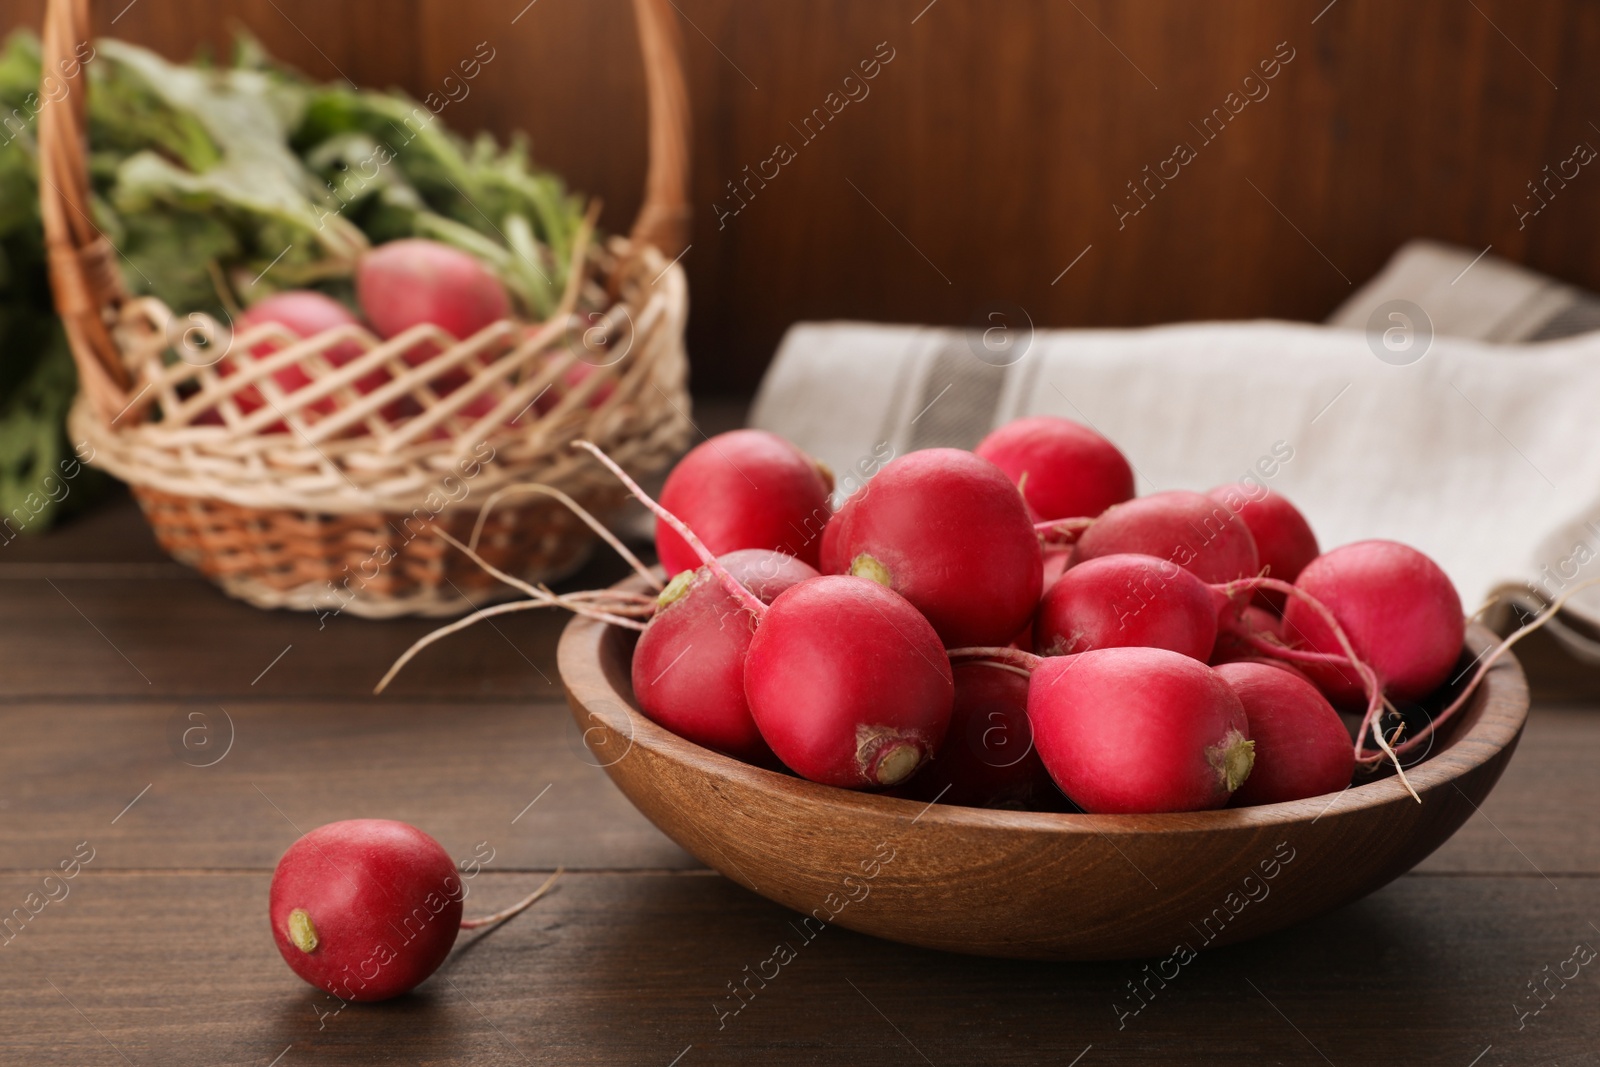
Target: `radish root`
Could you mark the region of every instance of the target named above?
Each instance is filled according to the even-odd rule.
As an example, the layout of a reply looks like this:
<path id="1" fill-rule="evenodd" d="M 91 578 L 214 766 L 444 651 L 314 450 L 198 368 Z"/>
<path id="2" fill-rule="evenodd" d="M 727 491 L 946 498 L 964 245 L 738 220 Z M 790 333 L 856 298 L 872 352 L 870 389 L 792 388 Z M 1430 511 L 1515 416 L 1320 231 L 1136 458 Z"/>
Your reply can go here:
<path id="1" fill-rule="evenodd" d="M 468 542 L 469 548 L 476 550 L 489 514 L 499 501 L 512 494 L 527 493 L 547 495 L 562 503 L 613 549 L 653 588 L 659 592 L 664 585 L 647 566 L 602 522 L 570 496 L 557 488 L 540 483 L 527 483 L 503 487 L 491 495 L 482 506 Z"/>
<path id="2" fill-rule="evenodd" d="M 558 867 L 547 880 L 529 895 L 507 908 L 488 916 L 460 920 L 460 930 L 471 930 L 495 924 L 515 916 L 530 906 L 544 895 L 564 872 L 564 867 Z"/>
<path id="3" fill-rule="evenodd" d="M 1456 714 L 1470 699 L 1489 670 L 1501 656 L 1527 635 L 1549 623 L 1571 596 L 1584 589 L 1600 584 L 1600 578 L 1586 580 L 1564 592 L 1546 606 L 1531 620 L 1503 640 L 1481 659 L 1472 677 L 1459 695 L 1425 727 L 1392 751 L 1398 755 L 1413 750 Z M 1381 756 L 1366 752 L 1358 746 L 1356 756 L 1359 764 L 1370 764 L 1381 760 Z"/>
<path id="4" fill-rule="evenodd" d="M 728 592 L 759 620 L 766 614 L 767 606 L 739 583 L 719 562 L 688 525 L 653 499 L 614 461 L 593 443 L 586 440 L 573 441 L 573 447 L 587 451 L 599 461 L 646 507 L 680 536 L 719 580 Z"/>

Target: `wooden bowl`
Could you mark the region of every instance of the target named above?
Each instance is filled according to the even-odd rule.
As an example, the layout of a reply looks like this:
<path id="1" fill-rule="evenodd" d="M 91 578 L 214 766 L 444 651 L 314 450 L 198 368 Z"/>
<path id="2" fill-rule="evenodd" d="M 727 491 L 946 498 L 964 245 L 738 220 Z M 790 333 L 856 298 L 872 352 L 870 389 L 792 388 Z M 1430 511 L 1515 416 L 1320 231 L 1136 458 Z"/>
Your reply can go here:
<path id="1" fill-rule="evenodd" d="M 1432 756 L 1406 772 L 1422 799 L 1420 806 L 1392 776 L 1329 795 L 1290 803 L 1186 814 L 1092 815 L 1015 812 L 932 805 L 828 787 L 748 765 L 686 741 L 645 718 L 634 702 L 629 678 L 633 633 L 576 616 L 564 631 L 557 658 L 572 709 L 589 751 L 636 807 L 683 848 L 730 879 L 805 916 L 794 925 L 807 940 L 827 922 L 912 945 L 988 956 L 1073 960 L 1167 957 L 1262 935 L 1350 902 L 1390 882 L 1429 855 L 1471 816 L 1499 777 L 1520 736 L 1529 702 L 1521 667 L 1504 656 Z M 1466 639 L 1467 654 L 1477 655 L 1496 640 L 1487 629 L 1473 625 Z"/>

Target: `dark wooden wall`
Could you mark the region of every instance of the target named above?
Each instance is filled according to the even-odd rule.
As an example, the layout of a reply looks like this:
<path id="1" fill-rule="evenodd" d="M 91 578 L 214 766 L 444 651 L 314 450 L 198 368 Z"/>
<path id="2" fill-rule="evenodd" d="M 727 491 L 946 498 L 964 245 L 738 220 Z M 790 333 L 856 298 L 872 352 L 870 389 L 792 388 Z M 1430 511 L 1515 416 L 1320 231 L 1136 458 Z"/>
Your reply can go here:
<path id="1" fill-rule="evenodd" d="M 1192 318 L 1322 317 L 1406 238 L 1425 234 L 1479 248 L 1600 288 L 1600 168 L 1584 168 L 1537 217 L 1518 222 L 1528 185 L 1586 141 L 1599 147 L 1600 5 L 1572 0 L 1531 5 L 1508 0 L 1211 0 L 935 0 L 680 0 L 696 122 L 693 247 L 685 259 L 695 300 L 690 342 L 701 392 L 750 391 L 786 324 L 801 318 L 844 317 L 949 323 L 967 321 L 991 300 L 1022 306 L 1039 326 L 1140 324 Z M 109 25 L 126 0 L 101 4 L 102 26 L 178 57 L 205 41 L 222 46 L 230 23 L 245 24 L 279 55 L 319 76 L 428 92 L 483 40 L 498 56 L 444 117 L 459 127 L 530 131 L 539 157 L 606 201 L 606 224 L 624 228 L 637 204 L 644 162 L 642 88 L 627 0 L 295 0 L 137 0 Z M 809 144 L 795 127 L 883 43 L 895 56 Z M 725 188 L 784 142 L 797 155 L 720 229 L 714 203 L 734 205 Z M 1126 184 L 1161 166 L 1183 142 L 1197 153 L 1138 215 L 1119 219 L 1114 204 L 1133 206 Z M 1210 112 L 1262 89 L 1209 143 L 1193 128 Z M 0 25 L 37 20 L 40 0 L 9 0 Z M 1291 53 L 1271 81 L 1244 83 L 1263 60 Z"/>

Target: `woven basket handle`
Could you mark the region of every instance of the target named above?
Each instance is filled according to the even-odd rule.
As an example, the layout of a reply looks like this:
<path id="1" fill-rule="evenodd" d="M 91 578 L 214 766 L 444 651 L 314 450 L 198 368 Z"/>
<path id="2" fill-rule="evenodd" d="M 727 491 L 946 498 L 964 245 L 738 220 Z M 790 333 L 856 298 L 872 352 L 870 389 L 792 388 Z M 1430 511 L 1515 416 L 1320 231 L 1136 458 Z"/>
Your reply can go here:
<path id="1" fill-rule="evenodd" d="M 87 74 L 80 71 L 79 80 L 64 97 L 39 113 L 40 197 L 48 261 L 56 309 L 61 316 L 85 394 L 108 421 L 128 405 L 132 380 L 108 326 L 107 310 L 116 311 L 127 297 L 116 262 L 119 254 L 93 221 L 86 138 Z M 632 0 L 649 98 L 649 160 L 645 194 L 631 233 L 634 242 L 652 244 L 671 257 L 681 253 L 688 233 L 689 109 L 680 38 L 670 0 Z M 90 0 L 47 0 L 42 45 L 42 72 L 46 78 L 80 62 L 75 50 L 91 38 Z"/>

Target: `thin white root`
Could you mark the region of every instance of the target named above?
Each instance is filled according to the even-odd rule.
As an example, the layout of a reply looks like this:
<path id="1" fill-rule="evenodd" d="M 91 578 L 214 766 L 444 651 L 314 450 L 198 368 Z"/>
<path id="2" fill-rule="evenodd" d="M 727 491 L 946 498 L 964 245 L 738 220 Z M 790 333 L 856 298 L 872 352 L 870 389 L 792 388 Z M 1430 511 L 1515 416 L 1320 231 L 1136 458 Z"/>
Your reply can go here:
<path id="1" fill-rule="evenodd" d="M 637 620 L 564 602 L 562 598 L 556 597 L 497 604 L 480 610 L 435 630 L 419 639 L 395 661 L 373 690 L 374 694 L 381 694 L 407 663 L 428 646 L 450 635 L 497 616 L 550 607 L 561 607 L 618 626 L 642 631 L 646 625 Z"/>
<path id="2" fill-rule="evenodd" d="M 526 897 L 507 908 L 488 916 L 478 918 L 461 920 L 460 929 L 465 930 L 477 929 L 494 924 L 515 916 L 541 898 L 564 872 L 564 867 L 558 867 L 554 873 L 539 887 Z"/>
<path id="3" fill-rule="evenodd" d="M 547 495 L 561 502 L 626 561 L 646 581 L 659 592 L 664 585 L 643 562 L 610 530 L 596 517 L 566 493 L 556 488 L 540 483 L 527 483 L 503 487 L 491 495 L 482 506 L 467 545 L 468 550 L 475 551 L 490 512 L 499 501 L 512 494 L 527 493 Z"/>
<path id="4" fill-rule="evenodd" d="M 625 471 L 600 448 L 587 440 L 573 441 L 572 446 L 588 452 L 606 467 L 636 498 L 684 539 L 708 568 L 723 585 L 726 591 L 736 599 L 759 620 L 766 614 L 767 606 L 739 583 L 722 565 L 703 543 L 689 526 L 648 495 Z"/>
<path id="5" fill-rule="evenodd" d="M 1389 757 L 1395 768 L 1400 780 L 1408 792 L 1417 803 L 1422 804 L 1421 798 L 1411 784 L 1395 751 L 1384 737 L 1381 726 L 1372 731 L 1373 735 L 1380 747 Z M 1396 730 L 1403 729 L 1403 725 Z"/>
<path id="6" fill-rule="evenodd" d="M 1442 725 L 1455 715 L 1469 700 L 1488 671 L 1501 656 L 1527 635 L 1549 623 L 1570 598 L 1583 589 L 1600 585 L 1600 577 L 1585 581 L 1565 591 L 1542 610 L 1534 618 L 1500 642 L 1486 657 L 1482 658 L 1471 679 L 1456 699 L 1425 727 L 1401 745 L 1395 751 L 1403 753 L 1413 748 L 1430 736 Z M 1372 763 L 1375 758 L 1358 749 L 1358 761 Z"/>

